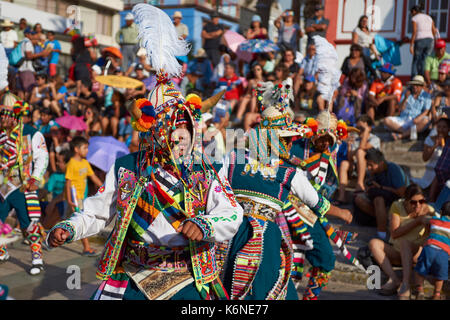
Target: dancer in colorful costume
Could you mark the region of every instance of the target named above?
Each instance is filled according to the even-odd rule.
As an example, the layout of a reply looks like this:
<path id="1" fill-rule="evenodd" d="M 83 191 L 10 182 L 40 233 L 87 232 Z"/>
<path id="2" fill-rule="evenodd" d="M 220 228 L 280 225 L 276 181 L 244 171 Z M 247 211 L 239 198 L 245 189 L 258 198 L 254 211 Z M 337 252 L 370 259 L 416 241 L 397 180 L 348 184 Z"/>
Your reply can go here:
<path id="1" fill-rule="evenodd" d="M 350 215 L 350 212 L 331 206 L 328 200 L 314 190 L 303 171 L 288 163 L 291 138 L 299 134 L 292 123 L 292 112 L 289 107 L 289 99 L 292 86 L 288 82 L 275 86 L 271 83 L 260 84 L 258 98 L 262 105 L 262 119 L 259 125 L 249 132 L 249 150 L 237 149 L 231 152 L 224 160 L 228 178 L 238 201 L 244 209 L 245 219 L 233 241 L 229 253 L 234 264 L 227 267 L 233 271 L 226 270 L 224 284 L 226 288 L 231 287 L 230 299 L 265 300 L 299 299 L 291 277 L 293 258 L 292 244 L 287 223 L 282 209 L 288 201 L 288 196 L 291 192 L 309 205 L 317 214 L 322 215 L 328 212 L 340 216 Z"/>
<path id="2" fill-rule="evenodd" d="M 37 190 L 41 184 L 48 165 L 48 152 L 43 135 L 31 126 L 23 123 L 23 117 L 29 115 L 30 111 L 28 104 L 22 101 L 7 89 L 7 72 L 8 62 L 2 46 L 0 52 L 0 87 L 1 91 L 0 106 L 0 116 L 1 120 L 0 131 L 0 220 L 4 221 L 11 210 L 15 209 L 20 225 L 30 244 L 32 261 L 29 273 L 34 276 L 44 270 L 42 254 L 42 239 L 43 229 L 40 223 L 41 211 L 37 194 Z M 10 258 L 5 244 L 0 249 L 0 261 L 5 261 Z"/>
<path id="3" fill-rule="evenodd" d="M 351 262 L 363 269 L 359 263 L 348 251 L 342 241 L 323 214 L 318 215 L 310 209 L 309 205 L 292 193 L 289 197 L 290 203 L 284 208 L 290 229 L 294 250 L 294 262 L 293 279 L 301 279 L 303 274 L 303 267 L 305 255 L 311 265 L 309 281 L 303 296 L 303 300 L 317 300 L 322 288 L 326 286 L 329 280 L 331 272 L 334 268 L 335 258 L 329 239 L 331 239 Z M 308 178 L 315 190 L 325 198 L 330 199 L 338 185 L 338 176 L 336 167 L 338 147 L 337 138 L 343 139 L 347 138 L 347 127 L 344 121 L 338 121 L 335 115 L 326 110 L 320 113 L 316 119 L 308 118 L 300 130 L 302 138 L 295 141 L 291 150 L 289 162 L 307 172 Z M 323 38 L 316 36 L 315 40 L 320 63 L 319 70 L 319 86 L 322 95 L 327 105 L 331 103 L 335 89 L 338 85 L 339 73 L 335 66 L 337 58 L 334 48 Z M 352 214 L 339 217 L 347 223 L 352 222 Z M 306 245 L 304 239 L 306 234 L 312 238 L 312 245 Z"/>
<path id="4" fill-rule="evenodd" d="M 140 132 L 141 142 L 140 151 L 118 159 L 108 173 L 104 186 L 99 189 L 96 195 L 85 200 L 83 211 L 55 226 L 47 237 L 51 246 L 56 246 L 98 233 L 117 215 L 116 224 L 107 243 L 98 267 L 97 276 L 103 282 L 92 298 L 101 299 L 227 299 L 228 295 L 221 282 L 219 275 L 222 269 L 228 240 L 232 239 L 242 222 L 243 210 L 238 204 L 223 172 L 218 172 L 202 158 L 201 137 L 199 137 L 202 102 L 198 96 L 190 95 L 184 98 L 169 79 L 180 74 L 181 68 L 174 57 L 187 55 L 188 49 L 184 40 L 180 40 L 170 19 L 162 10 L 146 4 L 138 4 L 132 10 L 139 27 L 139 35 L 153 66 L 158 72 L 157 86 L 150 92 L 149 99 L 139 99 L 128 106 L 134 129 Z"/>

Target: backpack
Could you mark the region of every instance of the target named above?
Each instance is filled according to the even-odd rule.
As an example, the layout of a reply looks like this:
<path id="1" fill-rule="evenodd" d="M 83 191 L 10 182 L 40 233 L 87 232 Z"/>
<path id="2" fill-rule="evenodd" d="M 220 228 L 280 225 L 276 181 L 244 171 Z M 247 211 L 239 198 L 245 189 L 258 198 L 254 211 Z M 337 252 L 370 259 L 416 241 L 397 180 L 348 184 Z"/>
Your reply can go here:
<path id="1" fill-rule="evenodd" d="M 25 58 L 23 54 L 22 47 L 23 41 L 22 41 L 12 50 L 9 56 L 9 64 L 12 66 L 17 67 L 17 68 L 21 66 L 25 60 Z"/>

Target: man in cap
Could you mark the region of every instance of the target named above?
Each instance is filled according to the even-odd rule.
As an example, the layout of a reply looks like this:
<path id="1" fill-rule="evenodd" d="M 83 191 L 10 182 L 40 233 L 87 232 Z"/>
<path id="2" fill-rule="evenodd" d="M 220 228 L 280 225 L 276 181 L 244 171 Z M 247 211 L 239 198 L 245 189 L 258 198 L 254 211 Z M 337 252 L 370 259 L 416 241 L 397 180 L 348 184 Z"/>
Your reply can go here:
<path id="1" fill-rule="evenodd" d="M 446 43 L 444 39 L 438 39 L 435 44 L 435 52 L 427 57 L 425 61 L 425 72 L 424 76 L 426 83 L 428 87 L 434 82 L 438 80 L 439 66 L 444 60 L 450 59 L 450 53 L 446 52 Z"/>
<path id="2" fill-rule="evenodd" d="M 380 110 L 380 107 L 387 110 L 387 116 L 393 116 L 395 112 L 397 104 L 400 102 L 403 88 L 402 82 L 397 78 L 395 76 L 395 70 L 392 64 L 386 63 L 385 65 L 379 68 L 381 79 L 376 79 L 372 84 L 369 90 L 369 94 L 367 100 L 367 113 L 372 120 L 375 120 L 376 110 Z"/>
<path id="3" fill-rule="evenodd" d="M 303 33 L 300 28 L 298 24 L 294 22 L 294 12 L 291 10 L 286 10 L 280 17 L 275 20 L 274 24 L 277 28 L 279 32 L 278 41 L 278 45 L 284 50 L 290 48 L 296 51 L 298 50 L 298 42 L 301 37 L 303 37 Z"/>
<path id="4" fill-rule="evenodd" d="M 428 92 L 424 90 L 425 82 L 424 77 L 418 75 L 413 78 L 413 80 L 407 83 L 408 88 L 404 94 L 400 107 L 400 116 L 390 116 L 384 119 L 384 123 L 386 127 L 393 131 L 392 135 L 395 141 L 399 138 L 404 138 L 410 136 L 410 131 L 413 126 L 416 126 L 417 132 L 421 132 L 427 127 L 430 120 L 427 115 L 431 107 L 432 101 L 431 96 Z"/>
<path id="5" fill-rule="evenodd" d="M 136 24 L 134 24 L 134 16 L 130 11 L 125 17 L 125 24 L 116 34 L 115 38 L 116 42 L 120 44 L 122 53 L 123 54 L 122 67 L 123 70 L 127 70 L 129 66 L 135 59 L 138 48 L 138 30 Z"/>
<path id="6" fill-rule="evenodd" d="M 175 11 L 175 12 L 173 15 L 173 22 L 177 31 L 179 37 L 186 39 L 189 35 L 189 30 L 186 24 L 180 22 L 183 18 L 182 13 L 179 11 Z"/>
<path id="7" fill-rule="evenodd" d="M 210 17 L 211 17 L 211 21 L 206 24 L 203 29 L 201 35 L 204 40 L 204 48 L 206 52 L 214 67 L 220 62 L 220 55 L 219 46 L 221 42 L 221 39 L 225 31 L 223 25 L 219 23 L 219 15 L 217 12 L 213 12 Z"/>
<path id="8" fill-rule="evenodd" d="M 18 42 L 18 37 L 17 32 L 13 29 L 11 28 L 15 25 L 10 21 L 11 20 L 5 19 L 1 26 L 3 30 L 0 34 L 1 43 L 5 49 L 7 56 L 9 57 L 10 52 L 17 46 Z"/>
<path id="9" fill-rule="evenodd" d="M 324 38 L 326 38 L 326 34 L 329 23 L 329 20 L 324 18 L 324 9 L 323 5 L 316 5 L 315 8 L 315 16 L 312 18 L 307 18 L 305 26 L 305 30 L 308 36 L 308 44 L 313 43 L 313 38 L 316 34 Z"/>
<path id="10" fill-rule="evenodd" d="M 210 59 L 209 59 L 205 49 L 201 48 L 196 51 L 193 60 L 188 63 L 188 67 L 187 72 L 189 74 L 196 74 L 202 77 L 197 83 L 196 88 L 204 93 L 209 95 L 209 91 L 211 91 L 212 85 L 211 81 L 213 74 L 213 67 Z"/>

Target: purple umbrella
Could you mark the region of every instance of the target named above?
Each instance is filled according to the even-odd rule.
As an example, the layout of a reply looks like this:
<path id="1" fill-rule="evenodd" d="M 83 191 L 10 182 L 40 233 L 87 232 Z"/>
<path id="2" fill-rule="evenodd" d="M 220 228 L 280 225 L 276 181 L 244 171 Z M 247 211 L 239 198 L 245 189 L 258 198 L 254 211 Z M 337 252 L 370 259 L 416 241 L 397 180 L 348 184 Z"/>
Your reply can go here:
<path id="1" fill-rule="evenodd" d="M 111 167 L 114 163 L 117 158 L 121 157 L 130 153 L 128 148 L 125 143 L 121 142 L 114 138 L 110 136 L 106 137 L 101 136 L 92 137 L 89 141 L 89 150 L 87 156 L 87 160 L 93 165 L 106 172 L 108 172 Z"/>
<path id="2" fill-rule="evenodd" d="M 69 114 L 65 111 L 64 110 L 64 115 L 61 117 L 55 119 L 56 123 L 57 123 L 62 127 L 70 130 L 83 131 L 87 130 L 87 126 L 83 119 L 83 117 L 77 117 Z"/>

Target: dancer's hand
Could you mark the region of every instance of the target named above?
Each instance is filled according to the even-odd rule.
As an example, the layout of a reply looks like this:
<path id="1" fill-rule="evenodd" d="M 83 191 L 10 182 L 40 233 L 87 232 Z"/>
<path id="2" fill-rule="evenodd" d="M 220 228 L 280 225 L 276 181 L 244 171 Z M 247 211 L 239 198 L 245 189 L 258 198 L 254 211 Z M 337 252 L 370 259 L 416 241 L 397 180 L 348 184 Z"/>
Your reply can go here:
<path id="1" fill-rule="evenodd" d="M 341 219 L 345 221 L 348 225 L 349 224 L 352 222 L 353 218 L 353 216 L 351 212 L 347 209 L 341 209 Z"/>
<path id="2" fill-rule="evenodd" d="M 190 221 L 188 221 L 185 223 L 177 229 L 177 233 L 178 232 L 182 233 L 185 237 L 191 240 L 198 241 L 202 240 L 203 238 L 203 233 L 201 229 L 194 223 Z"/>
<path id="3" fill-rule="evenodd" d="M 57 228 L 51 232 L 48 239 L 48 242 L 51 247 L 57 247 L 63 245 L 70 236 L 70 233 L 66 230 L 61 228 Z"/>

